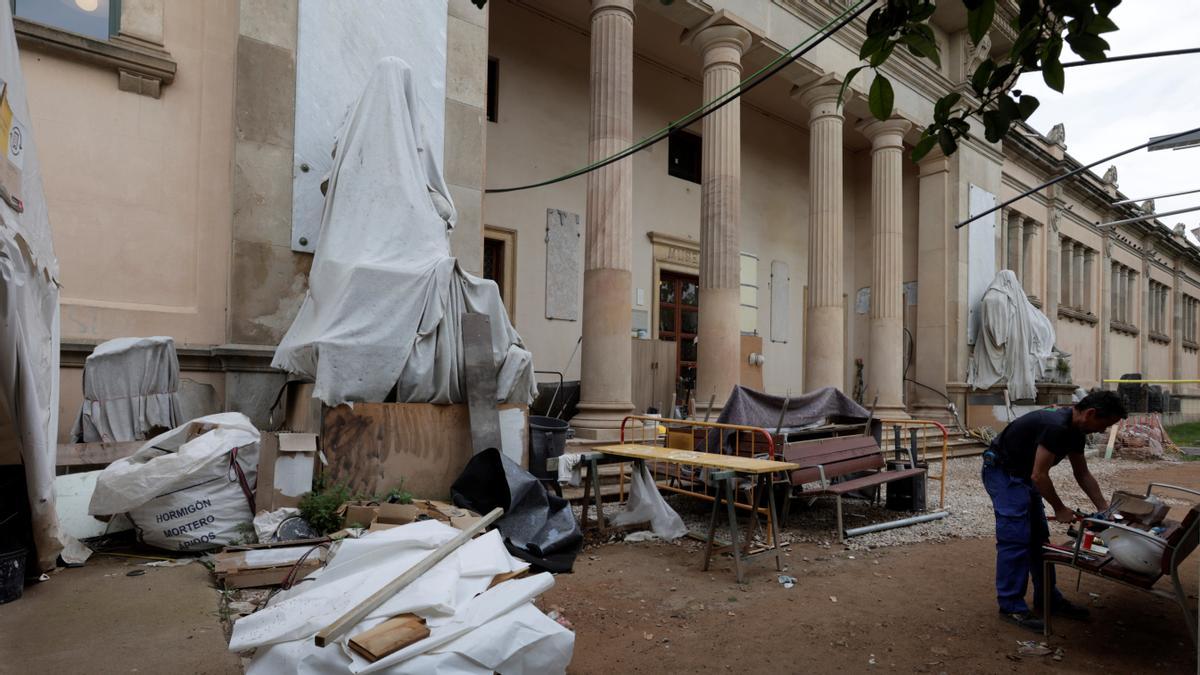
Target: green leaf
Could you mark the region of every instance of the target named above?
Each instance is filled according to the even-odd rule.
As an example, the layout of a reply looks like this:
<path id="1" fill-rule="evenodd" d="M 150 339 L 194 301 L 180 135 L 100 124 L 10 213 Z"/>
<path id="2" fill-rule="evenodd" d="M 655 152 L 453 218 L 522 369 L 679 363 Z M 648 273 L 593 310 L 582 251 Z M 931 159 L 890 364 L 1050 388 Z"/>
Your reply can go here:
<path id="1" fill-rule="evenodd" d="M 842 104 L 844 95 L 853 78 L 866 66 L 860 66 L 850 70 L 844 78 L 839 92 L 838 101 L 839 106 Z"/>
<path id="2" fill-rule="evenodd" d="M 1040 101 L 1035 97 L 1031 95 L 1021 95 L 1017 103 L 1019 114 L 1019 118 L 1023 120 L 1028 120 L 1040 105 Z"/>
<path id="3" fill-rule="evenodd" d="M 1083 33 L 1075 35 L 1068 35 L 1066 40 L 1074 52 L 1087 61 L 1102 61 L 1106 59 L 1105 51 L 1110 49 L 1110 45 L 1104 39 L 1097 36 Z"/>
<path id="4" fill-rule="evenodd" d="M 927 38 L 923 35 L 916 33 L 909 33 L 903 36 L 902 40 L 910 49 L 915 55 L 922 56 L 933 62 L 939 68 L 941 64 L 939 51 L 935 43 Z"/>
<path id="5" fill-rule="evenodd" d="M 911 156 L 912 161 L 917 162 L 926 156 L 933 148 L 937 143 L 937 136 L 929 135 L 927 131 L 914 147 Z"/>
<path id="6" fill-rule="evenodd" d="M 971 79 L 971 86 L 977 95 L 981 95 L 986 88 L 992 74 L 996 67 L 996 63 L 989 58 L 980 64 L 977 68 Z"/>
<path id="7" fill-rule="evenodd" d="M 944 155 L 949 156 L 953 154 L 957 148 L 957 143 L 953 133 L 947 128 L 943 127 L 938 133 L 937 140 L 938 144 Z"/>
<path id="8" fill-rule="evenodd" d="M 881 34 L 870 36 L 866 39 L 860 49 L 859 56 L 860 59 L 865 59 L 875 54 L 886 44 L 888 37 L 888 33 L 881 33 Z"/>
<path id="9" fill-rule="evenodd" d="M 961 99 L 961 95 L 957 93 L 951 93 L 942 97 L 936 102 L 934 110 L 934 116 L 935 120 L 942 121 L 948 116 L 954 105 L 958 103 Z"/>
<path id="10" fill-rule="evenodd" d="M 894 104 L 894 93 L 891 83 L 885 76 L 877 73 L 869 92 L 869 108 L 873 116 L 879 120 L 887 120 L 891 115 Z"/>
<path id="11" fill-rule="evenodd" d="M 908 20 L 915 22 L 923 22 L 930 18 L 934 13 L 936 9 L 936 5 L 932 2 L 924 2 L 913 9 Z"/>
<path id="12" fill-rule="evenodd" d="M 968 29 L 972 42 L 976 44 L 980 42 L 991 26 L 994 18 L 996 4 L 996 0 L 983 0 L 977 7 L 968 11 Z"/>
<path id="13" fill-rule="evenodd" d="M 1088 24 L 1087 32 L 1097 35 L 1104 33 L 1117 31 L 1119 28 L 1111 19 L 1106 16 L 1097 16 Z"/>
<path id="14" fill-rule="evenodd" d="M 883 64 L 890 56 L 895 48 L 896 42 L 887 42 L 881 49 L 871 56 L 869 62 L 872 67 L 876 68 Z"/>
<path id="15" fill-rule="evenodd" d="M 988 141 L 993 143 L 998 142 L 1003 138 L 1008 128 L 1009 120 L 1005 119 L 1002 113 L 997 110 L 990 110 L 981 115 L 985 130 L 985 137 Z"/>
<path id="16" fill-rule="evenodd" d="M 1058 59 L 1045 60 L 1042 65 L 1042 73 L 1045 84 L 1052 89 L 1061 93 L 1064 91 L 1065 83 L 1065 76 L 1063 67 Z"/>
<path id="17" fill-rule="evenodd" d="M 988 88 L 995 89 L 1004 85 L 1015 69 L 1015 64 L 1010 62 L 1002 65 L 993 72 L 988 83 Z"/>

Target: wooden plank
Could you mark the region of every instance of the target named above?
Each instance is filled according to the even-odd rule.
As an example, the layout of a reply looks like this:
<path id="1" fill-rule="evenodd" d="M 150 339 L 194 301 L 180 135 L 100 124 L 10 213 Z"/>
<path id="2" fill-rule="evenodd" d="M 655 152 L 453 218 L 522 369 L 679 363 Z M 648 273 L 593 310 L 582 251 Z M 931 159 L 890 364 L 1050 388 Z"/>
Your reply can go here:
<path id="1" fill-rule="evenodd" d="M 1117 424 L 1112 425 L 1106 445 L 1105 455 L 1105 459 L 1112 459 L 1114 452 L 1116 439 L 1120 428 L 1122 425 L 1123 421 L 1118 421 Z"/>
<path id="2" fill-rule="evenodd" d="M 656 368 L 655 370 L 656 346 L 657 340 L 653 340 L 633 338 L 631 356 L 631 401 L 637 414 L 644 414 L 648 407 L 654 405 Z"/>
<path id="3" fill-rule="evenodd" d="M 725 455 L 714 453 L 692 452 L 638 444 L 601 445 L 592 449 L 596 452 L 630 458 L 732 470 L 739 473 L 758 474 L 799 469 L 800 465 L 793 463 Z"/>
<path id="4" fill-rule="evenodd" d="M 424 619 L 414 614 L 402 614 L 388 620 L 371 629 L 350 638 L 349 645 L 356 653 L 373 662 L 420 640 L 427 638 L 431 630 L 427 627 Z"/>
<path id="5" fill-rule="evenodd" d="M 58 444 L 57 453 L 57 466 L 106 465 L 118 460 L 132 455 L 144 445 L 146 441 L 130 441 L 128 442 L 105 442 Z"/>

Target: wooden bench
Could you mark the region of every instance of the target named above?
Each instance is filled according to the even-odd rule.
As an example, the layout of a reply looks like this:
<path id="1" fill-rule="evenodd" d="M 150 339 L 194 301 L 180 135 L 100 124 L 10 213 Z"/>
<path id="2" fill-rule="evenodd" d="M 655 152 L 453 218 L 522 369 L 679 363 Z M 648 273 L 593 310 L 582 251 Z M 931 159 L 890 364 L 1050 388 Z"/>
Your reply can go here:
<path id="1" fill-rule="evenodd" d="M 858 435 L 784 444 L 781 460 L 799 465 L 798 469 L 791 471 L 788 477 L 792 487 L 784 511 L 786 516 L 791 498 L 834 496 L 837 504 L 837 530 L 839 541 L 845 542 L 842 499 L 846 494 L 900 480 L 913 478 L 925 474 L 925 468 L 913 468 L 885 471 L 885 456 L 872 436 Z M 838 482 L 833 480 L 869 471 L 868 475 L 849 478 Z M 804 489 L 803 485 L 816 482 L 818 486 Z"/>
<path id="2" fill-rule="evenodd" d="M 1190 608 L 1179 574 L 1182 563 L 1200 544 L 1200 502 L 1196 502 L 1188 511 L 1182 522 L 1164 520 L 1160 523 L 1166 528 L 1159 538 L 1141 529 L 1093 518 L 1084 518 L 1081 525 L 1093 524 L 1130 533 L 1135 536 L 1150 537 L 1166 542 L 1158 569 L 1150 575 L 1123 567 L 1110 555 L 1098 555 L 1081 549 L 1082 536 L 1077 537 L 1072 547 L 1046 545 L 1043 550 L 1043 561 L 1045 572 L 1048 576 L 1055 566 L 1062 566 L 1093 577 L 1105 579 L 1161 597 L 1173 600 L 1181 608 L 1194 648 L 1197 641 L 1197 627 L 1195 610 Z M 1165 484 L 1151 483 L 1146 489 L 1146 497 L 1150 496 L 1156 488 L 1174 490 L 1200 498 L 1200 491 Z M 1045 585 L 1042 607 L 1050 607 L 1053 585 Z M 1044 634 L 1049 637 L 1052 633 L 1051 612 L 1044 613 Z M 1156 584 L 1164 576 L 1169 576 L 1172 582 L 1170 590 L 1156 588 Z"/>

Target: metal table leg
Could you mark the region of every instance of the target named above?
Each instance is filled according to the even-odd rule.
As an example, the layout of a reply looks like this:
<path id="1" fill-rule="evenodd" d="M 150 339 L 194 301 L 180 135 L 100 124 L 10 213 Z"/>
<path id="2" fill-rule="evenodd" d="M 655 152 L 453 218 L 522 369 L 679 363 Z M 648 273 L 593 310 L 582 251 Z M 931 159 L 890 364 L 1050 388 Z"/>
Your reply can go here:
<path id="1" fill-rule="evenodd" d="M 602 498 L 599 473 L 597 460 L 589 457 L 588 461 L 590 480 L 595 501 L 597 526 L 598 532 L 603 535 L 606 527 L 602 504 Z"/>
<path id="2" fill-rule="evenodd" d="M 738 538 L 738 532 L 734 500 L 736 476 L 731 476 L 722 481 L 726 491 L 726 503 L 729 522 L 729 528 L 735 565 L 736 578 L 739 584 L 744 583 L 742 567 L 742 553 Z"/>
<path id="3" fill-rule="evenodd" d="M 768 504 L 769 508 L 768 517 L 770 527 L 771 541 L 774 551 L 777 572 L 783 570 L 782 562 L 781 541 L 778 526 L 778 513 L 776 509 L 776 501 L 773 487 L 768 478 L 767 482 L 768 496 Z"/>

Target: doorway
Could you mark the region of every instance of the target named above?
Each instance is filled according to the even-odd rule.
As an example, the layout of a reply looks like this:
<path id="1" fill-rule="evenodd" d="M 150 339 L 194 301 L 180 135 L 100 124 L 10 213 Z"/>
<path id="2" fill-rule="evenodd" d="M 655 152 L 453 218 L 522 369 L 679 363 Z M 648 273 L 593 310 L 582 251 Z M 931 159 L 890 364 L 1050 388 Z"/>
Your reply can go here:
<path id="1" fill-rule="evenodd" d="M 659 322 L 658 331 L 660 340 L 675 342 L 676 368 L 677 378 L 676 391 L 679 401 L 686 401 L 695 389 L 696 381 L 697 347 L 695 340 L 698 331 L 699 293 L 698 277 L 694 275 L 663 271 L 660 278 L 658 294 L 659 310 Z"/>

